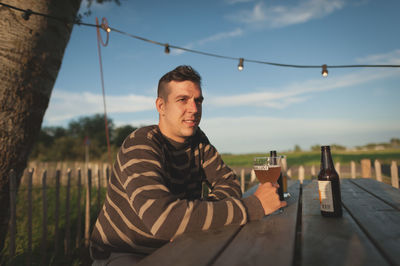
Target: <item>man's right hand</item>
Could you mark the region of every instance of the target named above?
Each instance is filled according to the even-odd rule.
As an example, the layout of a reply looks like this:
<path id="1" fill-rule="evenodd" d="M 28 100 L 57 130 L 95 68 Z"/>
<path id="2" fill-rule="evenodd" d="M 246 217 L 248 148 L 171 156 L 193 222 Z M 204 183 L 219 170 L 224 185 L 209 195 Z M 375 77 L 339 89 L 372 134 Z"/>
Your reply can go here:
<path id="1" fill-rule="evenodd" d="M 254 194 L 260 201 L 264 210 L 265 214 L 266 215 L 270 214 L 279 209 L 280 208 L 287 206 L 287 202 L 285 201 L 280 201 L 279 199 L 279 195 L 277 194 L 277 190 L 279 186 L 278 184 L 273 184 L 269 182 L 267 182 L 263 184 L 260 184 Z"/>

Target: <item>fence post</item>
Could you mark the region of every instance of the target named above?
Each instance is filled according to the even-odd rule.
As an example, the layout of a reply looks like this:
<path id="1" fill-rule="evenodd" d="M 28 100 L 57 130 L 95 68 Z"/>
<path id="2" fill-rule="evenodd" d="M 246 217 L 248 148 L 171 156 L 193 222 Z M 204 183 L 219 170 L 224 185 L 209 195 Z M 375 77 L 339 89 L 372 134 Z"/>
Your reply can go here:
<path id="1" fill-rule="evenodd" d="M 392 161 L 391 166 L 391 176 L 392 186 L 396 188 L 399 188 L 399 182 L 398 169 L 396 161 Z"/>
<path id="2" fill-rule="evenodd" d="M 299 171 L 298 175 L 298 179 L 299 179 L 301 184 L 303 184 L 304 179 L 304 175 L 305 171 L 304 167 L 301 165 L 300 167 L 299 165 L 298 173 Z"/>
<path id="3" fill-rule="evenodd" d="M 250 181 L 251 183 L 255 182 L 256 178 L 255 172 L 253 168 L 251 171 L 250 177 Z"/>
<path id="4" fill-rule="evenodd" d="M 31 265 L 32 247 L 32 213 L 33 211 L 32 194 L 33 176 L 34 172 L 34 168 L 33 168 L 29 171 L 28 178 L 28 194 L 27 198 L 28 202 L 28 223 L 27 227 L 28 235 L 28 248 L 27 265 Z"/>
<path id="5" fill-rule="evenodd" d="M 354 161 L 351 161 L 350 166 L 351 164 L 351 178 L 355 179 L 356 177 L 356 165 Z"/>
<path id="6" fill-rule="evenodd" d="M 66 197 L 66 206 L 65 215 L 66 219 L 65 226 L 65 230 L 64 249 L 64 253 L 68 258 L 70 246 L 70 192 L 71 174 L 71 170 L 69 167 L 67 170 L 67 178 Z"/>
<path id="7" fill-rule="evenodd" d="M 243 194 L 245 190 L 245 175 L 243 167 L 241 170 L 241 188 Z"/>
<path id="8" fill-rule="evenodd" d="M 335 169 L 339 176 L 340 178 L 341 176 L 341 168 L 340 170 L 341 167 L 340 162 L 336 162 L 335 165 Z"/>
<path id="9" fill-rule="evenodd" d="M 107 164 L 106 171 L 106 189 L 108 186 L 110 175 L 110 168 Z"/>
<path id="10" fill-rule="evenodd" d="M 82 225 L 81 216 L 81 191 L 82 187 L 81 176 L 81 170 L 82 169 L 78 168 L 78 172 L 77 189 L 77 214 L 78 212 L 77 219 L 77 227 L 76 244 L 76 248 L 79 249 L 81 245 L 81 229 Z"/>
<path id="11" fill-rule="evenodd" d="M 59 250 L 59 226 L 60 206 L 60 179 L 61 173 L 60 169 L 56 169 L 55 182 L 55 228 L 55 232 L 54 239 L 55 249 L 54 253 L 55 257 L 57 257 Z M 60 168 L 61 164 L 59 164 L 58 163 L 57 168 Z"/>
<path id="12" fill-rule="evenodd" d="M 288 169 L 287 171 L 287 175 L 290 179 L 292 177 L 292 173 L 291 169 Z"/>
<path id="13" fill-rule="evenodd" d="M 91 195 L 91 185 L 92 173 L 90 168 L 88 168 L 87 173 L 86 195 L 86 200 L 85 219 L 85 225 L 84 242 L 86 249 L 89 245 L 90 229 L 90 215 Z"/>
<path id="14" fill-rule="evenodd" d="M 97 173 L 98 177 L 97 184 L 97 210 L 99 213 L 101 206 L 101 170 L 99 164 L 98 166 Z"/>
<path id="15" fill-rule="evenodd" d="M 47 195 L 46 188 L 47 188 L 46 184 L 47 174 L 47 170 L 45 169 L 43 173 L 42 180 L 42 203 L 43 209 L 42 230 L 41 251 L 41 265 L 46 265 L 47 247 Z"/>
<path id="16" fill-rule="evenodd" d="M 9 252 L 11 260 L 13 260 L 15 255 L 16 243 L 16 191 L 17 187 L 16 176 L 15 170 L 11 169 L 9 175 L 9 184 L 10 194 L 9 192 L 10 200 L 10 247 Z"/>
<path id="17" fill-rule="evenodd" d="M 311 174 L 312 178 L 315 178 L 316 176 L 316 172 L 315 165 L 312 165 L 311 168 Z"/>
<path id="18" fill-rule="evenodd" d="M 286 175 L 287 169 L 287 160 L 286 156 L 284 156 L 281 161 L 281 168 L 282 168 L 281 170 L 283 175 Z"/>
<path id="19" fill-rule="evenodd" d="M 374 161 L 374 165 L 376 176 L 376 180 L 382 182 L 382 175 L 381 164 L 377 159 Z"/>
<path id="20" fill-rule="evenodd" d="M 371 160 L 369 159 L 362 159 L 361 162 L 361 177 L 366 178 L 370 178 L 371 176 Z"/>

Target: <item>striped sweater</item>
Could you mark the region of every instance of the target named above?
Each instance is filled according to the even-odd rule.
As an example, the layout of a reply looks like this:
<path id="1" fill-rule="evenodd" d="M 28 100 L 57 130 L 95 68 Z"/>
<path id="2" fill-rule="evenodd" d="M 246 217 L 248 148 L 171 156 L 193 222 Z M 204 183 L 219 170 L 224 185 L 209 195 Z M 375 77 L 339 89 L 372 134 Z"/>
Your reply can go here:
<path id="1" fill-rule="evenodd" d="M 105 201 L 94 227 L 91 238 L 91 254 L 94 259 L 103 259 L 108 258 L 110 252 L 126 252 L 140 254 L 148 254 L 182 233 L 196 231 L 212 229 L 232 224 L 244 224 L 248 221 L 260 219 L 264 214 L 261 204 L 255 196 L 242 198 L 239 182 L 231 169 L 225 165 L 217 151 L 210 143 L 206 136 L 200 129 L 183 144 L 168 140 L 162 135 L 158 126 L 154 125 L 138 129 L 129 135 L 123 143 L 117 156 L 109 182 Z M 210 192 L 207 197 L 202 197 L 202 184 L 207 183 L 210 187 Z"/>

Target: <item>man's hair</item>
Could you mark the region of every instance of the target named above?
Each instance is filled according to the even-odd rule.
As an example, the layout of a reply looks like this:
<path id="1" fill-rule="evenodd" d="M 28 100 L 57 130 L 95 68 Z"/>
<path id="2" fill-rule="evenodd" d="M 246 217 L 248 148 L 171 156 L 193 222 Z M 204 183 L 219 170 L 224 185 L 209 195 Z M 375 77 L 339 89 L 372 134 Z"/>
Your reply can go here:
<path id="1" fill-rule="evenodd" d="M 158 87 L 157 96 L 166 100 L 169 93 L 168 91 L 167 84 L 172 81 L 179 81 L 177 82 L 186 81 L 191 81 L 198 85 L 200 88 L 201 86 L 201 77 L 198 72 L 191 67 L 191 66 L 186 65 L 182 65 L 177 67 L 173 70 L 167 73 L 159 80 Z"/>

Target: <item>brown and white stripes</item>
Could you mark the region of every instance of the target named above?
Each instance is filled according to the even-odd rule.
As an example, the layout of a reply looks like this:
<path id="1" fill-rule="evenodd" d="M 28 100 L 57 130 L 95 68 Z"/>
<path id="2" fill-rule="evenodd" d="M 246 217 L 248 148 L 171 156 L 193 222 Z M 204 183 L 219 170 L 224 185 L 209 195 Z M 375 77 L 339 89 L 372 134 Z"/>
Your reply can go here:
<path id="1" fill-rule="evenodd" d="M 243 224 L 250 220 L 260 219 L 264 214 L 261 204 L 255 196 L 242 199 L 239 182 L 231 169 L 225 165 L 215 148 L 211 145 L 203 132 L 199 129 L 196 134 L 183 144 L 177 143 L 166 139 L 161 133 L 158 126 L 154 125 L 137 130 L 127 137 L 118 154 L 111 176 L 104 205 L 97 219 L 91 238 L 91 251 L 93 259 L 103 259 L 108 258 L 110 252 L 126 252 L 148 254 L 180 234 L 187 232 L 212 229 L 231 224 Z M 212 187 L 208 199 L 201 199 L 202 178 L 206 178 L 208 182 Z"/>

